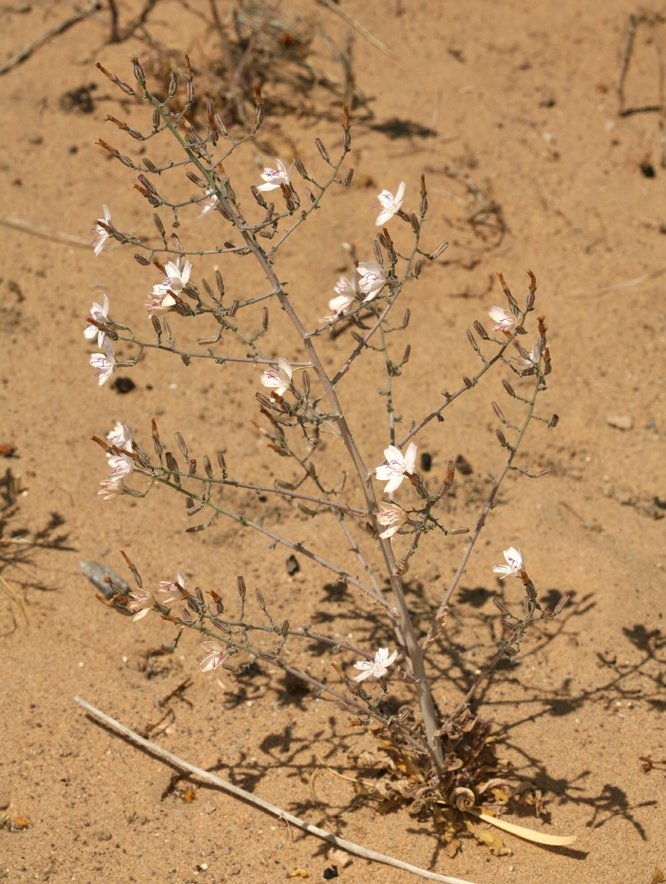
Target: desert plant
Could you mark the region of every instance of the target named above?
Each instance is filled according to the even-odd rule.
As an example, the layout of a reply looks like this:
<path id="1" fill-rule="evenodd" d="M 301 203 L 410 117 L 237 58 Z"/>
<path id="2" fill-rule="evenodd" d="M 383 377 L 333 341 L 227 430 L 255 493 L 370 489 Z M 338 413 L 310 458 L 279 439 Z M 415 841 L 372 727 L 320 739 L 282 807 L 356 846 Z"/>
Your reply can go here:
<path id="1" fill-rule="evenodd" d="M 558 615 L 567 598 L 550 610 L 543 608 L 520 549 L 509 545 L 495 574 L 518 579 L 524 588 L 524 606 L 519 615 L 500 602 L 503 630 L 500 642 L 465 694 L 452 700 L 436 662 L 447 641 L 447 616 L 478 540 L 508 476 L 532 476 L 519 456 L 531 425 L 552 428 L 558 420 L 537 409 L 552 368 L 545 317 L 534 318 L 537 285 L 531 271 L 526 298 L 518 300 L 500 275 L 505 304 L 490 309 L 491 326 L 474 319 L 466 333 L 478 367 L 449 392 L 435 394 L 427 411 L 401 424 L 395 402 L 414 343 L 395 343 L 409 333 L 409 310 L 397 313 L 406 287 L 417 284 L 425 263 L 436 261 L 447 244 L 427 249 L 423 242 L 429 203 L 425 177 L 416 190 L 405 183 L 379 194 L 378 232 L 348 276 L 338 279 L 326 312 L 296 297 L 306 280 L 283 283 L 278 266 L 281 250 L 325 203 L 331 187 L 351 188 L 354 172 L 345 166 L 351 147 L 350 111 L 343 109 L 340 147 L 334 153 L 317 137 L 318 171 L 313 173 L 299 157 L 264 168 L 246 208 L 231 178 L 235 156 L 254 140 L 263 122 L 263 98 L 257 90 L 254 124 L 240 136 L 226 125 L 209 99 L 204 129 L 189 117 L 195 101 L 194 79 L 187 58 L 182 77 L 173 72 L 163 99 L 149 86 L 140 61 L 134 58 L 132 85 L 98 65 L 103 74 L 125 94 L 148 105 L 152 124 L 143 132 L 112 116 L 109 120 L 143 150 L 135 156 L 101 140 L 100 146 L 137 176 L 135 185 L 153 211 L 156 240 L 123 232 L 107 207 L 97 221 L 93 246 L 98 255 L 111 240 L 131 249 L 138 264 L 160 275 L 144 305 L 152 327 L 150 336 L 112 315 L 108 299 L 92 305 L 84 334 L 99 347 L 89 358 L 101 388 L 120 366 L 135 366 L 149 349 L 182 361 L 207 360 L 213 373 L 232 363 L 257 374 L 256 401 L 243 431 L 251 439 L 260 415 L 262 434 L 278 465 L 272 481 L 260 481 L 218 450 L 213 457 L 192 452 L 183 433 L 175 433 L 175 446 L 164 439 L 153 419 L 149 438 L 119 422 L 100 443 L 111 471 L 98 492 L 105 499 L 146 496 L 158 484 L 182 497 L 194 532 L 210 527 L 220 516 L 237 522 L 238 530 L 254 530 L 296 556 L 308 558 L 349 591 L 344 598 L 351 617 L 371 619 L 377 645 L 365 648 L 310 623 L 280 622 L 273 614 L 275 599 L 238 579 L 230 597 L 229 586 L 207 591 L 189 589 L 182 574 L 147 589 L 134 565 L 135 588 L 106 577 L 105 600 L 138 620 L 154 611 L 177 630 L 194 629 L 203 639 L 202 671 L 235 670 L 261 660 L 335 699 L 359 724 L 372 731 L 382 752 L 382 777 L 359 778 L 359 790 L 388 807 L 407 803 L 415 813 L 430 813 L 448 841 L 465 827 L 478 834 L 478 817 L 490 821 L 519 794 L 497 752 L 489 721 L 471 710 L 475 694 L 502 658 L 516 656 L 526 631 L 538 620 Z M 455 403 L 500 371 L 506 403 L 493 402 L 499 458 L 478 511 L 467 514 L 472 527 L 446 525 L 446 503 L 455 485 L 456 465 L 452 459 L 437 482 L 427 480 L 427 459 L 417 464 L 419 434 L 430 424 L 455 415 Z M 384 451 L 369 449 L 360 430 L 363 416 L 346 405 L 339 389 L 348 375 L 382 371 L 386 422 Z M 416 580 L 421 547 L 450 548 L 460 534 L 465 536 L 457 569 L 424 620 L 422 598 L 418 618 L 410 603 L 409 582 Z M 241 260 L 259 269 L 263 283 L 250 293 L 227 289 L 224 263 Z M 257 499 L 273 499 L 296 520 L 293 533 L 255 513 Z M 195 208 L 210 221 L 210 247 L 189 246 L 187 232 Z M 326 651 L 334 659 L 334 676 L 325 677 L 299 661 Z M 322 542 L 300 539 L 300 526 L 311 520 L 323 521 Z M 288 347 L 280 314 L 288 319 L 304 358 L 296 359 Z M 333 337 L 347 341 L 345 356 L 331 368 L 328 350 Z M 361 385 L 369 398 L 376 396 L 367 380 Z M 417 208 L 403 209 L 408 192 Z"/>

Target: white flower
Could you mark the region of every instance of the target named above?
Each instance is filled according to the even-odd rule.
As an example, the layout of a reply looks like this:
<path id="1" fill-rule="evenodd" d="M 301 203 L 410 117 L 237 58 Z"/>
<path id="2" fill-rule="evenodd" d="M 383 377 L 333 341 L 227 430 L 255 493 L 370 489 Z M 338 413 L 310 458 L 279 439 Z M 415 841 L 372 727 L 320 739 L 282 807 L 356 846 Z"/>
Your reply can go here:
<path id="1" fill-rule="evenodd" d="M 360 276 L 359 285 L 359 289 L 364 296 L 363 303 L 371 302 L 379 293 L 386 283 L 386 277 L 383 269 L 379 263 L 375 262 L 360 262 L 357 266 L 357 271 Z"/>
<path id="2" fill-rule="evenodd" d="M 383 190 L 378 196 L 378 200 L 382 210 L 376 220 L 376 226 L 382 226 L 388 222 L 400 209 L 403 202 L 406 185 L 404 181 L 401 181 L 395 196 L 388 190 Z"/>
<path id="3" fill-rule="evenodd" d="M 167 262 L 164 269 L 167 275 L 163 282 L 153 286 L 153 297 L 163 296 L 169 292 L 179 295 L 186 286 L 189 280 L 192 266 L 190 262 L 179 257 L 176 262 Z"/>
<path id="4" fill-rule="evenodd" d="M 509 332 L 516 326 L 517 322 L 516 318 L 510 313 L 498 306 L 493 306 L 489 312 L 489 315 L 496 324 L 493 329 Z"/>
<path id="5" fill-rule="evenodd" d="M 257 186 L 257 190 L 263 192 L 268 192 L 280 188 L 282 185 L 289 186 L 293 169 L 293 163 L 288 171 L 283 161 L 278 158 L 276 161 L 277 169 L 266 167 L 261 174 L 261 177 L 265 183 L 261 185 Z"/>
<path id="6" fill-rule="evenodd" d="M 398 655 L 397 649 L 390 656 L 387 648 L 379 648 L 376 653 L 373 661 L 365 660 L 361 661 L 354 664 L 354 668 L 361 670 L 360 674 L 354 677 L 353 681 L 360 682 L 371 676 L 378 679 L 383 678 L 387 673 L 389 668 L 394 662 Z"/>
<path id="7" fill-rule="evenodd" d="M 111 470 L 111 474 L 109 478 L 102 481 L 98 493 L 106 500 L 112 499 L 124 493 L 124 480 L 134 469 L 134 460 L 127 454 L 113 454 L 107 453 L 106 457 L 108 465 Z M 106 439 L 115 434 L 115 429 Z M 125 425 L 118 424 L 117 427 L 121 427 Z M 131 446 L 131 439 L 129 442 Z"/>
<path id="8" fill-rule="evenodd" d="M 108 338 L 105 339 L 101 346 L 103 352 L 99 353 L 92 353 L 88 361 L 97 374 L 98 387 L 101 387 L 111 376 L 115 370 L 116 364 L 113 348 Z"/>
<path id="9" fill-rule="evenodd" d="M 354 297 L 345 294 L 341 294 L 330 300 L 328 304 L 330 315 L 326 317 L 327 319 L 334 320 L 345 314 L 345 313 L 354 302 Z"/>
<path id="10" fill-rule="evenodd" d="M 390 494 L 398 488 L 404 479 L 405 474 L 413 474 L 416 458 L 417 446 L 412 442 L 408 447 L 405 456 L 396 446 L 390 445 L 384 451 L 386 463 L 374 469 L 375 476 L 378 480 L 387 482 L 384 490 L 384 494 Z"/>
<path id="11" fill-rule="evenodd" d="M 334 287 L 334 290 L 338 296 L 344 295 L 353 298 L 356 293 L 355 287 L 353 281 L 342 275 L 337 281 Z"/>
<path id="12" fill-rule="evenodd" d="M 279 396 L 283 396 L 290 386 L 293 370 L 287 359 L 280 356 L 277 367 L 272 366 L 261 374 L 261 384 L 266 387 L 272 390 Z"/>
<path id="13" fill-rule="evenodd" d="M 207 189 L 205 193 L 208 198 L 202 203 L 202 208 L 198 218 L 201 218 L 210 212 L 216 209 L 218 204 L 218 197 L 211 189 Z"/>
<path id="14" fill-rule="evenodd" d="M 326 321 L 334 321 L 344 314 L 351 307 L 355 300 L 356 296 L 356 290 L 353 282 L 346 277 L 341 276 L 335 284 L 334 289 L 336 296 L 328 302 L 329 314 L 323 319 Z"/>
<path id="15" fill-rule="evenodd" d="M 109 478 L 101 482 L 98 494 L 102 496 L 104 500 L 110 500 L 115 498 L 124 493 L 124 485 L 122 479 Z"/>
<path id="16" fill-rule="evenodd" d="M 527 352 L 526 355 L 519 358 L 519 362 L 529 368 L 532 368 L 538 365 L 541 357 L 541 351 L 539 342 L 535 342 L 532 347 L 531 351 Z"/>
<path id="17" fill-rule="evenodd" d="M 94 340 L 97 336 L 97 346 L 102 347 L 106 336 L 104 331 L 90 321 L 95 319 L 95 322 L 104 325 L 108 319 L 109 302 L 108 297 L 105 293 L 102 305 L 93 301 L 88 318 L 89 323 L 84 330 L 84 337 L 89 340 Z"/>
<path id="18" fill-rule="evenodd" d="M 160 581 L 158 590 L 164 597 L 160 599 L 161 603 L 168 605 L 174 602 L 182 601 L 188 597 L 185 588 L 185 581 L 181 571 L 176 569 L 176 578 L 175 582 L 165 581 Z"/>
<path id="19" fill-rule="evenodd" d="M 131 428 L 127 425 L 117 421 L 114 427 L 107 435 L 105 440 L 117 448 L 131 453 L 133 449 L 133 436 Z"/>
<path id="20" fill-rule="evenodd" d="M 134 469 L 134 460 L 127 454 L 106 454 L 107 462 L 111 470 L 111 480 L 115 480 L 122 479 L 129 475 Z"/>
<path id="21" fill-rule="evenodd" d="M 493 572 L 499 575 L 500 579 L 512 575 L 519 576 L 524 572 L 522 554 L 518 548 L 510 547 L 503 551 L 503 555 L 507 564 L 493 567 Z"/>
<path id="22" fill-rule="evenodd" d="M 379 511 L 376 515 L 376 520 L 380 526 L 385 526 L 385 530 L 378 535 L 381 539 L 388 539 L 394 535 L 406 521 L 406 516 L 403 510 L 395 504 L 386 503 L 382 503 Z"/>
<path id="23" fill-rule="evenodd" d="M 138 621 L 147 615 L 152 609 L 155 603 L 154 595 L 151 591 L 142 589 L 134 589 L 129 596 L 130 600 L 128 604 L 128 608 L 134 615 L 132 620 Z"/>
<path id="24" fill-rule="evenodd" d="M 145 307 L 149 316 L 156 316 L 166 314 L 176 303 L 175 298 L 168 291 L 164 294 L 155 292 L 163 285 L 160 284 L 154 287 L 153 292 L 145 303 Z"/>
<path id="25" fill-rule="evenodd" d="M 101 252 L 110 236 L 110 233 L 101 224 L 111 225 L 111 214 L 107 205 L 103 205 L 103 211 L 104 215 L 103 219 L 97 219 L 96 224 L 93 230 L 95 237 L 91 243 L 95 256 L 98 256 Z"/>
<path id="26" fill-rule="evenodd" d="M 226 656 L 225 648 L 221 643 L 215 640 L 202 641 L 202 647 L 210 653 L 200 662 L 200 668 L 202 672 L 214 671 L 222 665 Z"/>

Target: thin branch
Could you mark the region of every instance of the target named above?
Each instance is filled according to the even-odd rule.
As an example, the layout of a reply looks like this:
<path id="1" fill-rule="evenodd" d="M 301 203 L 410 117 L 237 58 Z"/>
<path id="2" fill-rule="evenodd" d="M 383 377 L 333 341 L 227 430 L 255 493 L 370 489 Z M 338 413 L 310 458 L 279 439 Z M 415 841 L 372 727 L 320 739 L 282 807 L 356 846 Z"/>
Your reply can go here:
<path id="1" fill-rule="evenodd" d="M 141 736 L 126 726 L 112 718 L 79 697 L 74 697 L 75 702 L 79 705 L 94 719 L 167 763 L 176 769 L 190 774 L 207 783 L 268 813 L 273 816 L 325 841 L 337 848 L 364 859 L 382 863 L 418 876 L 423 879 L 444 882 L 444 884 L 474 884 L 466 880 L 443 875 L 417 867 L 393 857 L 372 850 L 341 838 L 316 826 L 312 825 L 269 802 L 180 758 Z"/>
<path id="2" fill-rule="evenodd" d="M 64 32 L 77 23 L 88 17 L 101 8 L 101 3 L 97 0 L 92 0 L 89 6 L 47 31 L 37 39 L 25 46 L 7 62 L 0 67 L 0 76 L 5 74 L 26 60 L 39 48 L 46 43 L 52 38 Z"/>
<path id="3" fill-rule="evenodd" d="M 388 46 L 376 37 L 348 13 L 335 4 L 332 0 L 319 0 L 320 3 L 325 6 L 332 12 L 339 16 L 344 20 L 367 40 L 372 45 L 393 60 L 396 56 L 392 53 Z"/>

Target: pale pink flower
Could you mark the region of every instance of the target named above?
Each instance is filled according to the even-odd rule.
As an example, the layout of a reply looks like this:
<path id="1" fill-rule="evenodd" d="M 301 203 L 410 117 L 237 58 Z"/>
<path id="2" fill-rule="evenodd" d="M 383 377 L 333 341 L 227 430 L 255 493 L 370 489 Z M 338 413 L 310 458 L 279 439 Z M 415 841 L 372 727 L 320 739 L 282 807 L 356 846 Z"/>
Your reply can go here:
<path id="1" fill-rule="evenodd" d="M 498 565 L 493 567 L 493 572 L 499 575 L 500 580 L 508 576 L 521 576 L 524 570 L 522 554 L 518 548 L 510 547 L 502 552 L 506 562 L 506 565 Z"/>
<path id="2" fill-rule="evenodd" d="M 176 262 L 166 262 L 165 269 L 166 277 L 162 282 L 153 286 L 153 296 L 163 296 L 169 292 L 180 295 L 186 286 L 189 280 L 192 268 L 192 264 L 187 260 L 183 261 L 182 257 L 179 257 Z"/>
<path id="3" fill-rule="evenodd" d="M 343 294 L 337 296 L 329 301 L 328 306 L 331 313 L 325 318 L 328 320 L 334 320 L 344 315 L 349 308 L 353 305 L 355 298 L 348 295 Z"/>
<path id="4" fill-rule="evenodd" d="M 353 300 L 356 294 L 354 282 L 345 276 L 340 276 L 334 287 L 334 290 L 338 296 L 344 296 Z"/>
<path id="5" fill-rule="evenodd" d="M 293 164 L 288 170 L 283 161 L 278 158 L 276 161 L 277 169 L 266 167 L 261 174 L 261 177 L 265 183 L 261 185 L 257 186 L 257 190 L 263 192 L 268 192 L 280 188 L 282 185 L 289 186 L 293 169 Z"/>
<path id="6" fill-rule="evenodd" d="M 346 277 L 341 276 L 335 284 L 334 289 L 336 296 L 328 302 L 329 313 L 325 318 L 326 321 L 333 321 L 345 314 L 348 309 L 352 306 L 356 298 L 356 290 L 353 282 Z"/>
<path id="7" fill-rule="evenodd" d="M 109 444 L 130 453 L 133 451 L 133 436 L 131 428 L 127 425 L 117 421 L 114 428 L 107 434 L 106 439 Z"/>
<path id="8" fill-rule="evenodd" d="M 144 305 L 147 311 L 149 316 L 157 316 L 162 315 L 170 311 L 172 307 L 176 304 L 175 298 L 168 292 L 164 293 L 155 293 L 159 286 L 155 286 L 153 292 L 148 298 Z"/>
<path id="9" fill-rule="evenodd" d="M 202 208 L 198 218 L 201 218 L 210 212 L 216 209 L 218 204 L 218 196 L 211 190 L 207 188 L 206 193 L 207 199 L 202 202 Z"/>
<path id="10" fill-rule="evenodd" d="M 386 277 L 383 267 L 377 262 L 360 262 L 357 266 L 357 272 L 360 276 L 359 285 L 359 289 L 364 296 L 363 303 L 371 302 L 379 293 L 386 283 Z"/>
<path id="11" fill-rule="evenodd" d="M 396 650 L 389 654 L 388 648 L 379 648 L 375 655 L 374 660 L 364 660 L 354 663 L 354 668 L 361 670 L 360 674 L 353 677 L 353 681 L 360 682 L 371 676 L 378 679 L 383 678 L 387 673 L 389 668 L 394 662 L 398 655 L 398 651 Z"/>
<path id="12" fill-rule="evenodd" d="M 378 536 L 383 539 L 388 539 L 398 532 L 400 528 L 406 521 L 406 514 L 401 508 L 394 504 L 386 503 L 382 503 L 376 517 L 377 523 L 386 529 Z"/>
<path id="13" fill-rule="evenodd" d="M 97 493 L 105 500 L 109 500 L 114 499 L 124 493 L 124 484 L 122 478 L 117 479 L 112 477 L 101 482 L 100 483 L 100 489 Z"/>
<path id="14" fill-rule="evenodd" d="M 508 312 L 503 308 L 498 306 L 494 306 L 489 310 L 489 315 L 496 324 L 493 330 L 500 330 L 505 332 L 509 332 L 517 325 L 517 320 L 512 313 Z"/>
<path id="15" fill-rule="evenodd" d="M 95 237 L 91 243 L 95 256 L 98 256 L 101 252 L 110 236 L 110 233 L 101 224 L 111 225 L 111 214 L 107 205 L 103 205 L 103 219 L 97 219 L 96 224 L 93 230 Z"/>
<path id="16" fill-rule="evenodd" d="M 93 340 L 97 337 L 97 346 L 101 348 L 106 338 L 105 332 L 89 321 L 92 320 L 102 325 L 107 322 L 108 318 L 109 302 L 108 297 L 105 293 L 102 305 L 93 301 L 88 318 L 89 323 L 84 330 L 84 337 L 88 340 Z"/>
<path id="17" fill-rule="evenodd" d="M 383 190 L 378 196 L 378 200 L 382 210 L 376 220 L 376 226 L 382 226 L 388 222 L 400 209 L 403 202 L 406 185 L 404 181 L 401 181 L 395 196 L 388 190 Z"/>
<path id="18" fill-rule="evenodd" d="M 110 378 L 114 371 L 116 366 L 116 362 L 112 344 L 106 336 L 101 346 L 103 352 L 93 353 L 89 358 L 89 362 L 91 366 L 97 374 L 97 379 L 99 388 Z"/>
<path id="19" fill-rule="evenodd" d="M 166 581 L 160 581 L 158 591 L 163 596 L 160 600 L 163 604 L 168 605 L 174 602 L 183 601 L 186 596 L 184 593 L 185 587 L 185 580 L 180 570 L 176 570 L 176 578 L 174 582 Z"/>
<path id="20" fill-rule="evenodd" d="M 538 342 L 535 342 L 532 347 L 531 351 L 527 352 L 526 356 L 520 356 L 519 362 L 529 368 L 532 368 L 538 365 L 541 357 L 541 350 Z"/>
<path id="21" fill-rule="evenodd" d="M 202 641 L 202 646 L 208 653 L 206 657 L 200 662 L 200 668 L 202 672 L 214 671 L 222 665 L 226 656 L 226 649 L 221 643 L 215 640 Z"/>
<path id="22" fill-rule="evenodd" d="M 153 593 L 149 590 L 137 588 L 131 591 L 129 595 L 128 609 L 133 613 L 133 621 L 138 621 L 147 615 L 152 609 L 155 603 L 155 599 Z"/>
<path id="23" fill-rule="evenodd" d="M 283 396 L 290 386 L 293 373 L 293 369 L 288 360 L 283 357 L 279 357 L 277 367 L 273 366 L 263 372 L 261 376 L 261 384 L 275 392 L 279 396 Z"/>
<path id="24" fill-rule="evenodd" d="M 106 454 L 108 466 L 111 468 L 111 480 L 116 480 L 123 479 L 131 473 L 134 469 L 134 462 L 131 455 L 122 453 L 124 454 Z"/>
<path id="25" fill-rule="evenodd" d="M 134 460 L 127 454 L 107 454 L 106 456 L 108 465 L 111 470 L 111 474 L 109 478 L 102 481 L 98 493 L 106 500 L 112 499 L 124 493 L 124 480 L 134 469 Z"/>
<path id="26" fill-rule="evenodd" d="M 386 463 L 374 469 L 375 476 L 378 480 L 387 482 L 384 490 L 384 494 L 390 494 L 398 488 L 406 475 L 413 474 L 415 466 L 417 448 L 416 443 L 410 443 L 404 456 L 398 447 L 391 445 L 384 450 Z"/>

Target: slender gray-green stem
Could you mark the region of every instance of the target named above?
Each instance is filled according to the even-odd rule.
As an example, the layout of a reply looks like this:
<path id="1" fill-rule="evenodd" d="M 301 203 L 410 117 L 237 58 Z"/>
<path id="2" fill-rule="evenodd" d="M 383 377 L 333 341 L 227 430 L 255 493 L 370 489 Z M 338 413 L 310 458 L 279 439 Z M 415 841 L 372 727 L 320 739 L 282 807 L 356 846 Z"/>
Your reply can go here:
<path id="1" fill-rule="evenodd" d="M 529 425 L 534 418 L 534 414 L 537 397 L 542 389 L 543 378 L 537 371 L 536 378 L 525 416 L 515 441 L 510 446 L 508 456 L 502 470 L 494 479 L 490 492 L 481 512 L 475 528 L 468 539 L 459 565 L 441 601 L 428 633 L 423 642 L 424 649 L 428 648 L 437 638 L 441 632 L 448 607 L 464 573 L 473 550 L 494 504 L 498 492 L 509 472 L 515 469 L 514 461 L 525 437 Z"/>

